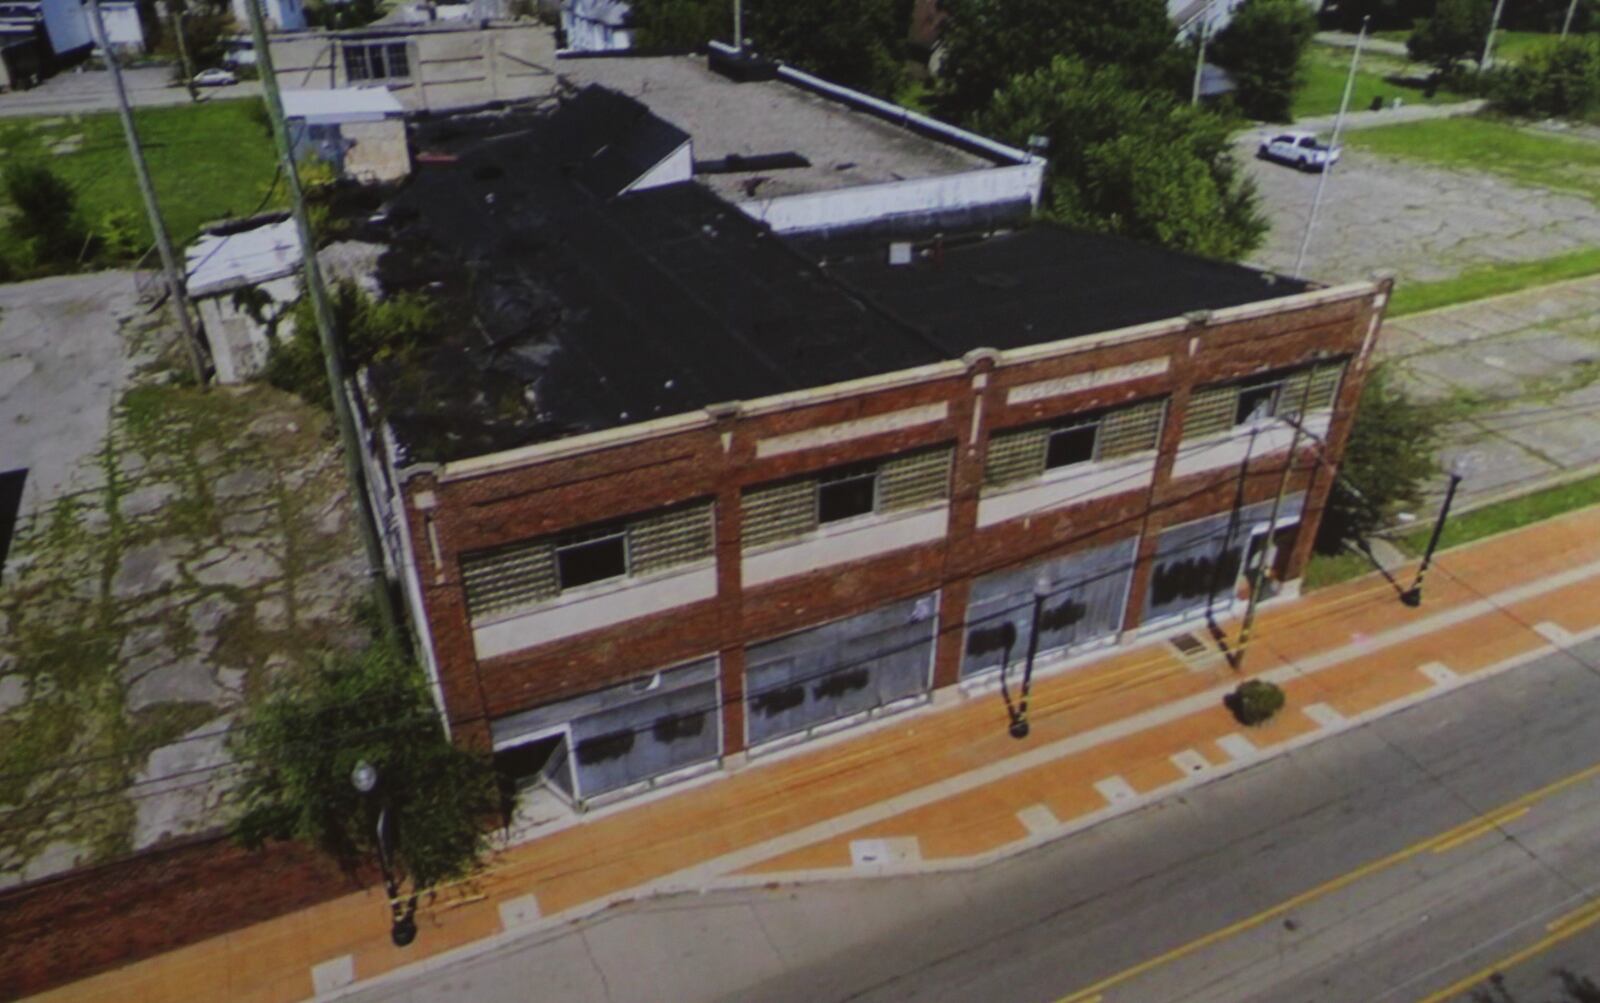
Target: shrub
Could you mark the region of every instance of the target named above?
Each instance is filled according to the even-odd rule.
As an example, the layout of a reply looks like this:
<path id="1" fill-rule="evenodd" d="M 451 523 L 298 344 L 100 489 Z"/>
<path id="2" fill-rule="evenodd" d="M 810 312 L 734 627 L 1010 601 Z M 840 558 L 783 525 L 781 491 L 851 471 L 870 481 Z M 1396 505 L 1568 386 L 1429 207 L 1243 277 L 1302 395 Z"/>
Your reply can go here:
<path id="1" fill-rule="evenodd" d="M 9 233 L 16 242 L 26 248 L 25 255 L 38 265 L 74 264 L 84 256 L 89 248 L 89 233 L 78 210 L 76 195 L 69 184 L 47 167 L 40 164 L 19 163 L 10 165 L 4 170 L 3 183 L 8 199 L 17 211 L 8 224 Z"/>
<path id="2" fill-rule="evenodd" d="M 1552 45 L 1533 50 L 1518 63 L 1498 66 L 1490 73 L 1486 83 L 1489 96 L 1496 109 L 1512 115 L 1581 118 L 1600 111 L 1600 36 L 1571 37 Z"/>
<path id="3" fill-rule="evenodd" d="M 1419 22 L 1407 41 L 1408 53 L 1413 60 L 1430 64 L 1446 72 L 1463 59 L 1481 59 L 1483 46 L 1490 26 L 1493 0 L 1439 0 L 1432 16 Z"/>
<path id="4" fill-rule="evenodd" d="M 137 216 L 132 211 L 125 209 L 112 209 L 103 214 L 97 231 L 99 243 L 104 256 L 114 261 L 127 261 L 135 258 L 144 251 L 144 240 Z"/>
<path id="5" fill-rule="evenodd" d="M 1247 726 L 1256 726 L 1266 722 L 1282 709 L 1285 704 L 1285 695 L 1279 686 L 1264 680 L 1253 679 L 1241 682 L 1227 700 L 1228 706 L 1239 722 Z"/>
<path id="6" fill-rule="evenodd" d="M 420 294 L 404 293 L 378 302 L 352 282 L 340 281 L 328 291 L 336 328 L 344 346 L 343 358 L 349 375 L 369 363 L 403 360 L 411 355 L 439 322 L 437 306 Z M 303 294 L 291 313 L 290 336 L 278 339 L 270 351 L 264 375 L 269 384 L 293 393 L 326 410 L 332 405 L 314 312 L 309 296 Z"/>

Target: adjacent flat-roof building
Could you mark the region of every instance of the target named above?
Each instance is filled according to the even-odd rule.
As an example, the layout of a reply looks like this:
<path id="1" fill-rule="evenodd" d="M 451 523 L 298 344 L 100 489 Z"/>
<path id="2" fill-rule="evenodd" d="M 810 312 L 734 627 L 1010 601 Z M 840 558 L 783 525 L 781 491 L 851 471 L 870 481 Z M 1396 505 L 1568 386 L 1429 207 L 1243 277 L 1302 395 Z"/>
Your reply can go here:
<path id="1" fill-rule="evenodd" d="M 1113 238 L 1028 222 L 1037 191 L 1011 187 L 1037 159 L 781 75 L 739 83 L 687 60 L 588 61 L 570 73 L 585 88 L 560 108 L 419 125 L 417 173 L 365 236 L 390 245 L 379 270 L 386 289 L 428 289 L 453 322 L 414 358 L 369 369 L 361 404 L 375 447 L 370 470 L 393 564 L 453 735 L 494 749 L 504 769 L 579 805 L 619 797 L 931 700 L 934 692 L 977 693 L 1033 649 L 1052 665 L 1233 607 L 1247 562 L 1270 560 L 1279 589 L 1291 593 L 1305 563 L 1389 291 L 1383 282 L 1328 288 Z M 1268 525 L 1296 425 L 1306 431 L 1274 523 Z M 783 199 L 839 201 L 810 216 L 783 206 Z"/>

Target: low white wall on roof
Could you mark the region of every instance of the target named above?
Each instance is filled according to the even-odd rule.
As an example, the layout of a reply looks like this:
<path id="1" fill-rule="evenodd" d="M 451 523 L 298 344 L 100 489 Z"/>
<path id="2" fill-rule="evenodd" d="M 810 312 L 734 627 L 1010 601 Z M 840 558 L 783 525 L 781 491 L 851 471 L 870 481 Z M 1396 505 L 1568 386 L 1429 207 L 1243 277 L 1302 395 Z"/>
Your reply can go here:
<path id="1" fill-rule="evenodd" d="M 780 233 L 855 225 L 899 216 L 1012 204 L 1025 201 L 1036 208 L 1041 192 L 1045 163 L 1040 160 L 1008 167 L 995 167 L 949 175 L 760 199 L 737 203 L 741 210 Z"/>
<path id="2" fill-rule="evenodd" d="M 678 183 L 691 181 L 693 177 L 693 162 L 692 143 L 686 142 L 622 190 L 625 192 L 636 191 Z"/>

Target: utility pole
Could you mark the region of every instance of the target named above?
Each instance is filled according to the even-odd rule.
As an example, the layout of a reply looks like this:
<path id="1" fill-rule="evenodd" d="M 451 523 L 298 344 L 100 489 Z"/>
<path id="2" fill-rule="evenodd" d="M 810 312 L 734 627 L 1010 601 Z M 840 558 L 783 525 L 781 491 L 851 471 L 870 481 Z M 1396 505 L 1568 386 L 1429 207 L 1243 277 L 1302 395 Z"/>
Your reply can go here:
<path id="1" fill-rule="evenodd" d="M 1564 40 L 1567 38 L 1572 24 L 1579 0 L 1571 0 L 1564 22 L 1560 37 Z"/>
<path id="2" fill-rule="evenodd" d="M 170 295 L 175 308 L 187 356 L 197 384 L 204 386 L 206 379 L 204 359 L 190 313 L 183 270 L 179 266 L 161 212 L 132 115 L 118 61 L 109 44 L 98 0 L 87 0 L 90 25 L 95 42 L 101 49 L 113 83 L 121 122 L 146 212 L 162 263 Z"/>
<path id="3" fill-rule="evenodd" d="M 742 30 L 742 0 L 733 0 L 733 31 L 734 35 L 733 42 L 736 50 L 742 52 L 744 42 Z"/>
<path id="4" fill-rule="evenodd" d="M 1293 274 L 1297 278 L 1301 278 L 1305 259 L 1308 251 L 1327 182 L 1334 168 L 1334 155 L 1343 155 L 1339 142 L 1352 93 L 1355 76 L 1370 21 L 1370 15 L 1364 18 L 1354 49 L 1345 87 L 1330 143 L 1330 156 L 1320 174 L 1302 241 L 1297 256 Z"/>
<path id="5" fill-rule="evenodd" d="M 358 436 L 347 397 L 343 362 L 332 311 L 321 276 L 314 238 L 304 203 L 304 196 L 287 129 L 280 95 L 259 2 L 249 0 L 244 5 L 248 15 L 263 94 L 291 202 L 291 209 L 299 239 L 307 294 L 311 297 L 350 489 L 367 558 L 368 573 L 385 641 L 397 652 L 401 646 L 397 619 L 387 584 L 382 547 L 370 504 Z"/>
<path id="6" fill-rule="evenodd" d="M 1293 429 L 1287 457 L 1280 478 L 1280 482 L 1268 520 L 1265 543 L 1257 565 L 1251 572 L 1248 598 L 1233 662 L 1235 670 L 1241 669 L 1247 651 L 1260 594 L 1273 549 L 1273 536 L 1297 457 L 1303 422 L 1310 399 L 1314 378 L 1314 366 L 1305 370 L 1305 385 L 1294 421 L 1290 423 Z M 1247 539 L 1245 548 L 1248 555 L 1249 544 Z"/>
<path id="7" fill-rule="evenodd" d="M 1505 0 L 1497 0 L 1492 16 L 1491 25 L 1486 39 L 1482 58 L 1479 64 L 1479 73 L 1487 68 L 1492 54 L 1493 45 L 1498 25 L 1503 9 Z"/>
<path id="8" fill-rule="evenodd" d="M 1202 84 L 1203 69 L 1210 31 L 1210 11 L 1216 0 L 1210 0 L 1202 10 L 1199 16 L 1198 39 L 1198 50 L 1192 89 L 1191 105 L 1198 106 L 1200 101 Z"/>
<path id="9" fill-rule="evenodd" d="M 171 18 L 175 35 L 175 40 L 184 74 L 184 82 L 192 101 L 198 101 L 198 90 L 194 82 L 195 71 L 189 53 L 183 23 L 183 19 L 188 13 L 180 0 L 168 0 L 172 5 L 172 14 Z"/>

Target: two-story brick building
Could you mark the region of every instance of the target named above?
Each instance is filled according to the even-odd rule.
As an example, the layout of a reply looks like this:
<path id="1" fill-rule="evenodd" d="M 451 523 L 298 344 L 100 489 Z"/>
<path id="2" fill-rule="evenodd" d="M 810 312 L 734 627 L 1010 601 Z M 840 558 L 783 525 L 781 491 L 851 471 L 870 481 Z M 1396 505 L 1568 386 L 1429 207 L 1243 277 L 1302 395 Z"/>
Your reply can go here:
<path id="1" fill-rule="evenodd" d="M 577 804 L 621 796 L 930 700 L 936 692 L 975 694 L 1033 647 L 1058 672 L 1103 649 L 1233 606 L 1246 562 L 1270 553 L 1281 590 L 1292 595 L 1331 483 L 1389 289 L 1380 282 L 1325 288 L 1122 240 L 1026 222 L 1014 204 L 940 204 L 782 236 L 694 169 L 726 153 L 635 102 L 592 89 L 557 113 L 483 118 L 420 131 L 417 177 L 383 212 L 385 286 L 428 289 L 446 306 L 451 328 L 422 356 L 373 368 L 366 393 L 379 502 L 425 658 L 455 737 L 494 748 L 506 770 L 539 778 Z M 1296 424 L 1304 430 L 1276 527 L 1267 524 Z M 817 164 L 802 148 L 764 162 Z M 897 144 L 940 142 L 908 131 Z"/>

